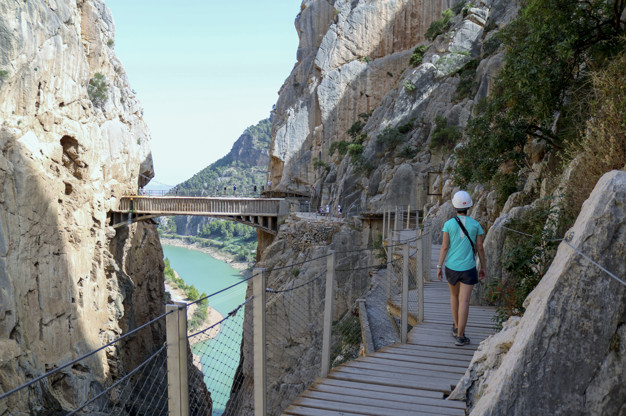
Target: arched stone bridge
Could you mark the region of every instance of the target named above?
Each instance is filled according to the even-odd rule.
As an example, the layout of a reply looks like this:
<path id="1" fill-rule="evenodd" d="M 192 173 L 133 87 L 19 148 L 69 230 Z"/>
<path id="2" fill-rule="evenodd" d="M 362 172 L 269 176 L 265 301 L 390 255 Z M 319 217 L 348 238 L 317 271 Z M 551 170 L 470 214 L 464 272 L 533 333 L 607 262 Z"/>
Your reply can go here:
<path id="1" fill-rule="evenodd" d="M 289 203 L 281 198 L 194 197 L 166 196 L 154 196 L 135 195 L 122 197 L 117 209 L 112 212 L 111 223 L 114 228 L 127 225 L 133 222 L 161 216 L 187 215 L 206 216 L 234 221 L 255 227 L 273 235 L 277 233 L 279 216 L 287 215 L 289 208 Z"/>

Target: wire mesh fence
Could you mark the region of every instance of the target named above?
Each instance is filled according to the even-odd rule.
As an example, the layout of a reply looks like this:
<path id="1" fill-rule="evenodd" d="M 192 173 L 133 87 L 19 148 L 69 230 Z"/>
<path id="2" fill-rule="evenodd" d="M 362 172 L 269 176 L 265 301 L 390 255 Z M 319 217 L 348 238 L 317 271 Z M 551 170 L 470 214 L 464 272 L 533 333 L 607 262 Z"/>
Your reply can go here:
<path id="1" fill-rule="evenodd" d="M 199 369 L 202 374 L 202 379 L 211 396 L 200 395 L 190 392 L 190 409 L 193 414 L 212 414 L 218 416 L 224 414 L 234 386 L 241 382 L 243 375 L 237 372 L 240 364 L 242 333 L 245 308 L 247 301 L 236 308 L 224 318 L 204 329 L 188 337 L 192 353 L 192 358 L 189 362 L 189 366 Z M 232 414 L 238 414 L 237 407 L 231 404 Z"/>
<path id="2" fill-rule="evenodd" d="M 325 297 L 326 267 L 327 259 L 323 257 L 282 271 L 283 275 L 288 275 L 290 280 L 279 288 L 268 287 L 266 307 L 267 383 L 267 402 L 268 414 L 277 414 L 286 407 L 320 375 Z"/>
<path id="3" fill-rule="evenodd" d="M 242 346 L 245 328 L 251 329 L 244 325 L 246 310 L 253 307 L 253 297 L 246 298 L 247 287 L 250 279 L 246 279 L 225 289 L 208 296 L 209 305 L 213 305 L 205 326 L 188 334 L 188 340 L 192 355 L 188 361 L 189 386 L 194 384 L 192 377 L 206 386 L 206 394 L 201 389 L 189 390 L 189 407 L 190 413 L 200 415 L 211 414 L 216 416 L 246 414 L 242 410 L 242 401 L 238 399 L 238 393 L 244 380 L 244 374 L 242 370 Z"/>
<path id="4" fill-rule="evenodd" d="M 257 348 L 263 345 L 267 414 L 279 414 L 318 377 L 323 373 L 327 363 L 333 367 L 358 357 L 364 350 L 365 336 L 359 307 L 373 286 L 373 274 L 389 273 L 384 282 L 386 294 L 382 302 L 388 302 L 401 295 L 403 287 L 414 291 L 421 277 L 418 266 L 422 261 L 421 240 L 418 229 L 391 232 L 392 226 L 388 221 L 387 240 L 384 245 L 357 250 L 333 252 L 322 246 L 306 261 L 294 261 L 286 266 L 267 271 L 267 280 L 272 282 L 265 292 L 265 302 L 259 303 L 258 292 L 253 296 L 247 279 L 209 296 L 209 303 L 217 315 L 210 313 L 204 324 L 190 332 L 188 326 L 183 329 L 186 376 L 189 412 L 194 415 L 246 415 L 256 413 L 257 399 L 252 397 L 257 389 Z M 45 408 L 64 414 L 130 415 L 139 414 L 166 414 L 171 403 L 167 398 L 172 396 L 168 352 L 170 338 L 165 344 L 164 329 L 162 341 L 149 356 L 132 360 L 119 359 L 130 354 L 121 350 L 124 343 L 114 342 L 103 347 L 94 359 L 111 363 L 132 363 L 137 365 L 118 364 L 100 383 L 84 383 L 78 389 L 82 368 L 91 365 L 71 363 L 33 382 L 14 394 L 0 395 L 0 416 L 9 415 L 38 414 Z M 259 305 L 264 305 L 265 342 L 257 345 L 254 330 L 258 325 L 251 311 Z M 67 394 L 74 402 L 61 402 L 64 396 L 57 394 L 68 386 L 75 390 Z M 185 315 L 193 304 L 179 306 Z"/>
<path id="5" fill-rule="evenodd" d="M 31 380 L 0 394 L 0 415 L 9 416 L 46 414 L 85 415 L 101 414 L 106 415 L 155 414 L 156 415 L 167 414 L 167 374 L 165 336 L 162 326 L 166 313 L 155 319 L 96 349 L 36 377 Z M 161 337 L 151 352 L 136 353 L 142 348 L 137 348 L 139 343 L 147 337 Z"/>

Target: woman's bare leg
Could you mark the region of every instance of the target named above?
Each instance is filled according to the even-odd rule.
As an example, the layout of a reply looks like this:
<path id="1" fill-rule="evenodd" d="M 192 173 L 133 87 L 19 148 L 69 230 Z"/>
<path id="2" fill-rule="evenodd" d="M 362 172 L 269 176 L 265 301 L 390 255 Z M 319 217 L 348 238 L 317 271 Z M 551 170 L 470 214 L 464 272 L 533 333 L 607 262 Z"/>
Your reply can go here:
<path id="1" fill-rule="evenodd" d="M 450 292 L 451 293 L 450 300 L 450 304 L 455 328 L 459 328 L 459 295 L 461 283 L 456 283 L 458 284 L 454 285 L 449 284 Z"/>
<path id="2" fill-rule="evenodd" d="M 468 319 L 470 298 L 473 287 L 473 285 L 468 285 L 460 282 L 460 289 L 458 295 L 458 322 L 455 318 L 455 321 L 458 325 L 458 336 L 461 337 L 465 336 L 465 329 Z"/>

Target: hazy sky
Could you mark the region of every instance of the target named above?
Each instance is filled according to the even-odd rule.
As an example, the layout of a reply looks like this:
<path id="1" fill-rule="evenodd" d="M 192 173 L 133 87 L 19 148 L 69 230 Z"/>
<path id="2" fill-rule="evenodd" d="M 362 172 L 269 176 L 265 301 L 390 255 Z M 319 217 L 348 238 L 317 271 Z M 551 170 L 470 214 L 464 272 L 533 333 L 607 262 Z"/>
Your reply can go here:
<path id="1" fill-rule="evenodd" d="M 189 178 L 202 169 L 227 154 L 232 145 L 246 128 L 269 116 L 270 110 L 277 100 L 279 89 L 295 64 L 298 38 L 293 22 L 300 9 L 301 0 L 180 0 L 176 2 L 161 0 L 106 0 L 115 21 L 115 52 L 122 62 L 130 82 L 144 108 L 144 117 L 151 132 L 152 140 L 151 146 L 156 176 L 151 185 L 175 185 Z"/>

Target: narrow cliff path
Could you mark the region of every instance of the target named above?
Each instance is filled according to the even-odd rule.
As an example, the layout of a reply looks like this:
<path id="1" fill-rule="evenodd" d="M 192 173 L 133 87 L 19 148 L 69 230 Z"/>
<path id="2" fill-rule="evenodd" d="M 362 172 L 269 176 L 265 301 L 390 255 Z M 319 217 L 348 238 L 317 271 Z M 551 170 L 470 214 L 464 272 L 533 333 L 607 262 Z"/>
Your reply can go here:
<path id="1" fill-rule="evenodd" d="M 367 415 L 374 416 L 465 415 L 465 403 L 445 399 L 465 372 L 478 345 L 493 332 L 493 320 L 494 308 L 477 306 L 470 306 L 469 320 L 466 334 L 471 340 L 471 344 L 460 347 L 455 346 L 451 331 L 451 314 L 449 306 L 449 291 L 446 282 L 430 281 L 425 283 L 425 320 L 410 331 L 407 344 L 397 343 L 337 367 L 330 372 L 327 378 L 320 378 L 285 410 L 284 415 L 317 416 L 348 416 Z M 416 294 L 410 294 L 409 310 L 417 311 Z M 439 247 L 434 245 L 431 252 L 438 253 Z"/>

